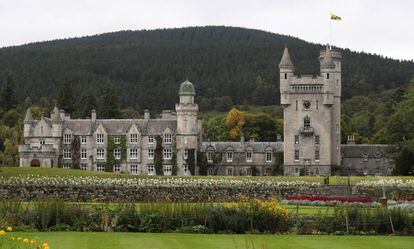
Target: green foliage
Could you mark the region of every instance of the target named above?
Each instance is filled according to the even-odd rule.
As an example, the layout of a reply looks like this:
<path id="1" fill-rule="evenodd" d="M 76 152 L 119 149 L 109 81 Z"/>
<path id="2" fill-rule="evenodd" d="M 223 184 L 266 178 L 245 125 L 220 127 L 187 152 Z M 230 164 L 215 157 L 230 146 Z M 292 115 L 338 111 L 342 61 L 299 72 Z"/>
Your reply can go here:
<path id="1" fill-rule="evenodd" d="M 207 159 L 206 153 L 203 153 L 199 151 L 197 151 L 197 165 L 199 169 L 199 175 L 206 176 L 207 174 L 207 170 L 209 165 Z"/>
<path id="2" fill-rule="evenodd" d="M 73 83 L 73 79 L 66 75 L 64 79 L 63 83 L 60 88 L 57 97 L 57 106 L 61 109 L 65 110 L 65 112 L 71 113 L 72 115 L 75 110 L 75 99 L 72 87 Z"/>
<path id="3" fill-rule="evenodd" d="M 79 109 L 79 117 L 81 118 L 85 118 L 90 117 L 91 113 L 91 112 L 94 108 L 96 110 L 98 106 L 97 103 L 97 101 L 95 97 L 92 93 L 87 93 L 89 94 L 83 94 L 79 102 L 78 111 Z"/>
<path id="4" fill-rule="evenodd" d="M 102 99 L 102 103 L 100 104 L 100 108 L 98 111 L 99 116 L 102 118 L 119 118 L 120 116 L 120 112 L 119 101 L 118 96 L 113 86 L 108 83 L 104 86 L 101 99 Z"/>
<path id="5" fill-rule="evenodd" d="M 71 147 L 72 163 L 73 169 L 80 169 L 80 139 L 78 135 L 75 135 L 71 143 Z"/>
<path id="6" fill-rule="evenodd" d="M 123 106 L 130 106 L 139 109 L 150 108 L 155 111 L 170 108 L 177 102 L 178 84 L 187 76 L 188 68 L 194 69 L 188 76 L 195 84 L 200 99 L 199 103 L 202 110 L 215 110 L 228 111 L 233 105 L 252 104 L 279 104 L 279 80 L 277 67 L 286 42 L 289 47 L 292 59 L 299 74 L 314 74 L 319 72 L 318 54 L 320 50 L 324 49 L 323 45 L 314 44 L 292 37 L 256 30 L 240 28 L 211 26 L 170 29 L 131 31 L 124 31 L 80 38 L 51 41 L 0 49 L 0 76 L 10 71 L 15 75 L 17 100 L 29 97 L 36 103 L 43 97 L 56 97 L 56 91 L 64 80 L 65 72 L 74 79 L 73 89 L 75 97 L 102 87 L 102 82 L 106 82 L 119 90 L 119 96 Z M 391 89 L 405 84 L 414 71 L 414 63 L 410 61 L 400 61 L 377 55 L 353 52 L 348 49 L 340 49 L 343 59 L 342 74 L 344 99 L 386 89 Z"/>
<path id="7" fill-rule="evenodd" d="M 120 144 L 115 144 L 115 142 L 114 135 L 108 135 L 107 151 L 106 156 L 105 171 L 108 172 L 113 172 L 113 166 L 118 163 L 119 164 L 126 161 L 127 152 L 126 143 L 126 136 L 124 135 L 120 135 Z M 121 153 L 121 159 L 116 159 L 114 153 L 115 148 L 116 149 L 120 149 Z"/>
<path id="8" fill-rule="evenodd" d="M 188 164 L 188 170 L 190 171 L 191 175 L 195 175 L 196 157 L 195 159 L 196 154 L 196 150 L 194 149 L 188 149 L 188 156 L 186 160 L 185 159 L 187 166 Z"/>
<path id="9" fill-rule="evenodd" d="M 163 153 L 162 138 L 160 135 L 156 135 L 155 137 L 156 143 L 156 147 L 154 151 L 154 165 L 156 172 L 157 175 L 163 175 Z"/>
<path id="10" fill-rule="evenodd" d="M 273 154 L 274 162 L 272 170 L 272 174 L 275 175 L 283 175 L 283 169 L 284 157 L 284 153 L 282 152 L 274 152 Z"/>
<path id="11" fill-rule="evenodd" d="M 15 86 L 14 81 L 11 75 L 8 75 L 6 79 L 6 83 L 4 87 L 0 92 L 0 113 L 9 111 L 10 110 L 16 107 L 17 103 L 15 93 Z"/>

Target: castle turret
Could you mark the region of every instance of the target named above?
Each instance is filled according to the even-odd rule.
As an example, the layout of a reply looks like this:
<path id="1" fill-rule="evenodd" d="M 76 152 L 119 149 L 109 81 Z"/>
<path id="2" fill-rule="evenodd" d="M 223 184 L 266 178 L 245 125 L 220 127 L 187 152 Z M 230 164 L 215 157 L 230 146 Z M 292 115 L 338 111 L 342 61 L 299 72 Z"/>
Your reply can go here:
<path id="1" fill-rule="evenodd" d="M 51 113 L 52 127 L 52 136 L 55 137 L 61 137 L 62 135 L 62 120 L 61 115 L 58 108 L 56 106 Z"/>
<path id="2" fill-rule="evenodd" d="M 280 77 L 280 81 L 281 105 L 289 105 L 290 103 L 290 99 L 288 94 L 290 86 L 289 82 L 294 73 L 294 66 L 291 60 L 289 52 L 287 47 L 286 45 L 281 59 L 281 60 L 279 64 Z"/>
<path id="3" fill-rule="evenodd" d="M 26 137 L 30 136 L 31 129 L 33 121 L 34 121 L 33 118 L 32 113 L 30 107 L 29 107 L 26 112 L 25 118 L 23 124 L 24 122 L 24 137 Z"/>
<path id="4" fill-rule="evenodd" d="M 190 175 L 186 162 L 186 158 L 192 150 L 195 154 L 197 149 L 198 141 L 198 123 L 197 121 L 198 105 L 194 103 L 195 91 L 194 86 L 189 80 L 185 80 L 180 86 L 179 93 L 180 99 L 180 103 L 176 104 L 177 120 L 177 133 L 176 138 L 177 158 L 178 174 L 183 175 Z M 196 172 L 191 172 L 194 174 Z"/>

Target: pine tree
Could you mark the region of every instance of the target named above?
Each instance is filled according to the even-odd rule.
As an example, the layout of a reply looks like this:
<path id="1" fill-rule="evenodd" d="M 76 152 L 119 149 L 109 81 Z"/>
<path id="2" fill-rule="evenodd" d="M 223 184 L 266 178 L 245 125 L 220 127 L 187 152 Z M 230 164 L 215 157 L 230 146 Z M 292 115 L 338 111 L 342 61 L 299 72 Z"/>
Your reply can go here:
<path id="1" fill-rule="evenodd" d="M 6 80 L 6 85 L 0 94 L 0 108 L 2 111 L 3 112 L 7 112 L 7 111 L 16 107 L 17 103 L 14 90 L 15 86 L 14 85 L 14 81 L 12 77 L 12 76 L 9 75 Z"/>
<path id="2" fill-rule="evenodd" d="M 79 107 L 78 107 L 80 118 L 85 118 L 90 116 L 92 110 L 97 108 L 97 102 L 95 97 L 92 93 L 89 93 L 82 95 L 81 99 L 79 103 Z"/>
<path id="3" fill-rule="evenodd" d="M 73 113 L 75 110 L 75 99 L 73 94 L 72 85 L 73 83 L 71 79 L 67 76 L 66 76 L 62 85 L 58 93 L 57 100 L 57 105 L 59 108 L 64 110 L 69 113 Z"/>
<path id="4" fill-rule="evenodd" d="M 118 96 L 115 90 L 111 85 L 107 84 L 106 85 L 103 90 L 101 102 L 102 101 L 100 108 L 101 106 L 99 113 L 99 116 L 103 118 L 119 118 L 120 114 L 120 112 L 119 101 Z"/>

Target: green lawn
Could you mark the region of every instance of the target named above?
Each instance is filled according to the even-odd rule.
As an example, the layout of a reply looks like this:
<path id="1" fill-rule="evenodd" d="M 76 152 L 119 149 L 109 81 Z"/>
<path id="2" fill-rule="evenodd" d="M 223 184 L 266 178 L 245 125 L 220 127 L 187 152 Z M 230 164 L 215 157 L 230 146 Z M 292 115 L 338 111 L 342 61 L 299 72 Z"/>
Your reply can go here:
<path id="1" fill-rule="evenodd" d="M 15 236 L 20 236 L 48 241 L 52 249 L 133 249 L 137 248 L 148 249 L 184 249 L 188 248 L 195 249 L 228 249 L 237 248 L 241 249 L 246 248 L 291 249 L 295 248 L 306 249 L 329 249 L 333 248 L 338 249 L 368 249 L 372 248 L 379 249 L 408 249 L 413 248 L 414 242 L 414 237 L 382 236 L 325 236 L 273 235 L 218 235 L 206 234 L 202 235 L 188 234 L 160 234 L 138 233 L 99 233 L 65 232 L 49 232 L 45 233 L 14 233 Z M 246 242 L 253 241 L 254 247 L 250 245 L 246 247 Z"/>
<path id="2" fill-rule="evenodd" d="M 150 176 L 141 176 L 125 174 L 121 174 L 102 172 L 75 170 L 56 168 L 31 168 L 27 167 L 23 168 L 17 167 L 0 167 L 0 176 L 6 177 L 31 174 L 34 175 L 61 176 L 70 175 L 76 176 L 81 175 L 108 177 L 126 178 L 147 177 L 152 177 Z M 261 179 L 284 180 L 291 181 L 295 180 L 299 180 L 311 182 L 318 182 L 323 183 L 325 177 L 307 176 L 301 176 L 297 177 L 293 176 L 260 176 L 254 177 L 232 176 L 233 177 L 225 176 L 193 176 L 193 178 L 205 178 L 246 179 Z M 351 185 L 353 185 L 363 180 L 377 180 L 381 177 L 367 176 L 355 176 L 350 178 Z M 332 176 L 330 179 L 330 184 L 347 184 L 347 177 L 339 177 Z M 410 179 L 414 179 L 414 176 L 391 176 L 386 178 L 402 179 L 405 180 Z M 163 177 L 161 176 L 151 176 L 154 177 Z"/>

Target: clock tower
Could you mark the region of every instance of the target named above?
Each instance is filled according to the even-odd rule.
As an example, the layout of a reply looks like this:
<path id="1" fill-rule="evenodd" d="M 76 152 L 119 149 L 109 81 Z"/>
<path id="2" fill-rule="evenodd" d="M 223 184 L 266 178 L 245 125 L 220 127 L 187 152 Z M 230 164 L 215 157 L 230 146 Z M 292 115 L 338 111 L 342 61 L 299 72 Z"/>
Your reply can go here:
<path id="1" fill-rule="evenodd" d="M 330 175 L 332 166 L 335 165 L 339 166 L 341 162 L 340 129 L 341 63 L 341 53 L 332 50 L 328 47 L 320 53 L 319 59 L 320 63 L 320 75 L 316 76 L 310 75 L 304 75 L 300 76 L 294 74 L 294 66 L 291 60 L 288 48 L 286 47 L 279 65 L 280 73 L 280 82 L 281 104 L 284 109 L 284 175 Z"/>

